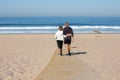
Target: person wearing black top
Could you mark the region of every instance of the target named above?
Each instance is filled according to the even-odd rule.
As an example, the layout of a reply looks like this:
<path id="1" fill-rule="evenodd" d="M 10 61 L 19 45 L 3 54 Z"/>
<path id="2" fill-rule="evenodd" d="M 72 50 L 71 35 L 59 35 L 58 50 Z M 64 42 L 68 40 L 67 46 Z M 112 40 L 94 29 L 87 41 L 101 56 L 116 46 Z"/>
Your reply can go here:
<path id="1" fill-rule="evenodd" d="M 71 55 L 70 51 L 71 47 L 71 41 L 73 41 L 74 35 L 73 31 L 71 27 L 69 27 L 69 23 L 67 21 L 65 24 L 65 28 L 63 30 L 64 39 L 64 43 L 66 47 L 68 55 Z"/>

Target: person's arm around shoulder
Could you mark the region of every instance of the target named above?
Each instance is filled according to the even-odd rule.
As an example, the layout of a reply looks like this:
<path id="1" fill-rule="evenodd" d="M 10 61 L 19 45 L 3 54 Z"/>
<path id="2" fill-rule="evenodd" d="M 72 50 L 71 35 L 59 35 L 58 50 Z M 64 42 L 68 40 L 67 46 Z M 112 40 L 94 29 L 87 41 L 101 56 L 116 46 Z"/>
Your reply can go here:
<path id="1" fill-rule="evenodd" d="M 67 37 L 66 34 L 65 27 L 63 30 L 63 34 L 64 38 Z"/>

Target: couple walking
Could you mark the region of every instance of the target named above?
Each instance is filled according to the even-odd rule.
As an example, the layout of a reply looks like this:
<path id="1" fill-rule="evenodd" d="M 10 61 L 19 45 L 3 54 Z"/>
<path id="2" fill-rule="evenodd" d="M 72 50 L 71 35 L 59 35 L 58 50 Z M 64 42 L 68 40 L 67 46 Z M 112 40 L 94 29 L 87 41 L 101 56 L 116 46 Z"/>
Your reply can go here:
<path id="1" fill-rule="evenodd" d="M 57 44 L 59 51 L 60 55 L 63 56 L 62 51 L 63 42 L 64 42 L 66 49 L 67 52 L 70 57 L 71 55 L 70 51 L 71 47 L 71 41 L 73 41 L 74 35 L 73 31 L 71 27 L 69 27 L 69 23 L 67 22 L 66 21 L 64 29 L 62 26 L 59 26 L 59 30 L 56 32 L 55 36 L 57 43 Z"/>

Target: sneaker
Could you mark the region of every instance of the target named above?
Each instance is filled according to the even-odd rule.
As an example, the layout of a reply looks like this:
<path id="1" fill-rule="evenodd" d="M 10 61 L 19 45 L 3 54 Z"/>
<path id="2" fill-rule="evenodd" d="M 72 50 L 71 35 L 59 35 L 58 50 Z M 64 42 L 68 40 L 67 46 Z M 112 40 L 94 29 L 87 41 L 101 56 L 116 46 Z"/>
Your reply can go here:
<path id="1" fill-rule="evenodd" d="M 71 56 L 71 53 L 68 53 L 69 56 Z"/>
<path id="2" fill-rule="evenodd" d="M 64 56 L 62 55 L 64 54 L 60 53 L 61 56 Z"/>
<path id="3" fill-rule="evenodd" d="M 67 53 L 69 54 L 66 54 L 66 56 L 71 56 L 71 53 Z"/>

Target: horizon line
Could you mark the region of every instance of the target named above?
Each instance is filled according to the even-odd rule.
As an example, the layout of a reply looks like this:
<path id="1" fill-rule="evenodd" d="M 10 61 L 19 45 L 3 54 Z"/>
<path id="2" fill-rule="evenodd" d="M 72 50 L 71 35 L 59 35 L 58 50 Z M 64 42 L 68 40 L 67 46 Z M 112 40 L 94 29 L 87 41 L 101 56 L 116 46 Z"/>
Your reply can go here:
<path id="1" fill-rule="evenodd" d="M 119 19 L 120 16 L 0 16 L 0 18 L 6 18 L 9 17 L 7 18 L 13 17 L 17 17 L 19 18 L 22 17 L 20 18 L 25 17 L 118 17 Z"/>

